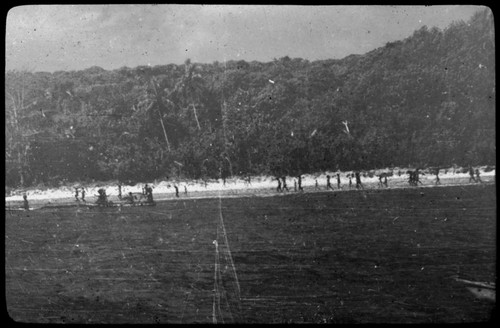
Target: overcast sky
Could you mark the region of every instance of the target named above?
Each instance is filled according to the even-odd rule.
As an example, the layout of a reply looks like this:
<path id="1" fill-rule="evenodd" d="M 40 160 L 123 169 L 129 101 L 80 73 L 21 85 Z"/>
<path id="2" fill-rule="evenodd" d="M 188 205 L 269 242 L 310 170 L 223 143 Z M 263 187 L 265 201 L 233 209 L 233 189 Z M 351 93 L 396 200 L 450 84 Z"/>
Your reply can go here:
<path id="1" fill-rule="evenodd" d="M 6 70 L 17 69 L 33 71 L 81 70 L 95 65 L 110 70 L 126 66 L 180 64 L 189 57 L 192 62 L 209 63 L 227 60 L 268 61 L 285 56 L 313 60 L 334 58 L 339 59 L 352 54 L 362 54 L 396 40 L 402 40 L 424 25 L 446 28 L 451 22 L 461 20 L 467 21 L 475 12 L 485 8 L 478 6 L 296 6 L 191 5 L 32 5 L 12 8 L 6 17 Z"/>

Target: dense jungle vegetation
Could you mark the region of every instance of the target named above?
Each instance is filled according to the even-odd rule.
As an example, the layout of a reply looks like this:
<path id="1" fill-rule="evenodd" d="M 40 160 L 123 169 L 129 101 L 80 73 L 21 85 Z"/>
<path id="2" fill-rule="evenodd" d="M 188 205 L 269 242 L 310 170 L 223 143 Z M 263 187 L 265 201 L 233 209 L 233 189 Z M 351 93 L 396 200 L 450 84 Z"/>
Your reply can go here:
<path id="1" fill-rule="evenodd" d="M 436 166 L 494 164 L 496 156 L 495 135 L 495 44 L 493 15 L 489 9 L 476 13 L 468 22 L 458 21 L 443 29 L 423 27 L 404 40 L 391 43 L 362 55 L 352 55 L 342 59 L 311 61 L 286 56 L 266 63 L 241 61 L 216 62 L 209 64 L 194 63 L 188 60 L 182 65 L 143 66 L 110 70 L 94 67 L 79 71 L 33 72 L 7 70 L 5 78 L 5 132 L 6 186 L 54 185 L 61 182 L 102 180 L 142 181 L 178 177 L 197 178 L 255 174 L 293 174 L 335 170 L 371 169 L 392 166 Z"/>

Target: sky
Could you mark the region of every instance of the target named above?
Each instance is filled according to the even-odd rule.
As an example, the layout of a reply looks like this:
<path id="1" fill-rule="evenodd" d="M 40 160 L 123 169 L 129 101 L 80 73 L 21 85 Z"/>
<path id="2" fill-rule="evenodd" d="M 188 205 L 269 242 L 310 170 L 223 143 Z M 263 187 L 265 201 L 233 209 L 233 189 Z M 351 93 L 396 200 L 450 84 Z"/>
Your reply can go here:
<path id="1" fill-rule="evenodd" d="M 310 60 L 340 59 L 352 54 L 363 54 L 391 42 L 407 38 L 422 26 L 445 28 L 455 21 L 468 21 L 475 12 L 486 8 L 481 6 L 337 6 L 230 5 L 30 5 L 14 7 L 8 13 L 6 19 L 5 69 L 52 72 L 62 70 L 80 70 L 95 66 L 110 70 L 126 66 L 131 68 L 143 65 L 181 64 L 188 58 L 195 63 L 212 63 L 216 61 L 239 60 L 268 62 L 285 56 Z"/>

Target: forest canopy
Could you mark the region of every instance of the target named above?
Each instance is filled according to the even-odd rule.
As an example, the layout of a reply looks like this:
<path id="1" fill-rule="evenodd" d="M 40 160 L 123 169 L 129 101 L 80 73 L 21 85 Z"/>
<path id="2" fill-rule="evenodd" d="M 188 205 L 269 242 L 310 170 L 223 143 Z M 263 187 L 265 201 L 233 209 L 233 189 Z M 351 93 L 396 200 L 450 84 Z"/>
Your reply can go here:
<path id="1" fill-rule="evenodd" d="M 357 170 L 399 166 L 435 166 L 495 164 L 495 44 L 493 16 L 488 9 L 477 13 L 467 22 L 455 22 L 444 30 L 423 27 L 404 40 L 391 43 L 362 55 L 352 55 L 342 59 L 311 61 L 286 56 L 266 63 L 242 60 L 208 64 L 193 63 L 189 60 L 180 65 L 143 66 L 110 70 L 94 67 L 79 71 L 33 72 L 7 70 L 5 78 L 5 132 L 6 186 L 28 186 L 42 183 L 50 185 L 61 182 L 101 180 L 140 181 L 181 177 L 194 179 L 266 174 L 294 175 L 329 170 Z"/>

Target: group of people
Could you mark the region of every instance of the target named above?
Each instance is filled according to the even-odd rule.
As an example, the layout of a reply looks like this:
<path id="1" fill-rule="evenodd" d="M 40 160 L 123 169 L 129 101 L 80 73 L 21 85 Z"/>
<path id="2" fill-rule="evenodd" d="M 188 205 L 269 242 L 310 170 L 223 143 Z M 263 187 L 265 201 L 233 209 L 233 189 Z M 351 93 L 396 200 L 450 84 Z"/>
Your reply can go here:
<path id="1" fill-rule="evenodd" d="M 145 198 L 145 202 L 143 203 L 150 204 L 154 204 L 153 191 L 152 187 L 147 184 L 144 184 L 146 185 L 142 188 L 142 192 L 138 197 L 131 192 L 129 192 L 127 196 L 123 197 L 122 196 L 121 189 L 121 185 L 119 185 L 119 194 L 118 196 L 120 200 L 123 200 L 130 204 L 135 204 L 136 200 L 140 201 Z"/>
<path id="2" fill-rule="evenodd" d="M 482 183 L 482 181 L 480 177 L 480 173 L 478 169 L 473 170 L 472 166 L 469 166 L 469 183 L 473 182 Z M 475 174 L 475 178 L 474 176 Z"/>
<path id="3" fill-rule="evenodd" d="M 144 204 L 154 204 L 153 191 L 152 187 L 147 184 L 143 187 L 142 192 L 138 197 L 131 192 L 129 192 L 126 196 L 122 196 L 122 187 L 120 183 L 118 186 L 118 198 L 123 201 L 129 204 L 135 204 L 137 200 L 142 203 L 142 199 L 145 199 Z M 112 203 L 108 201 L 108 196 L 106 193 L 105 189 L 101 188 L 98 191 L 96 204 L 100 205 L 104 205 L 108 206 Z"/>
<path id="4" fill-rule="evenodd" d="M 153 192 L 153 188 L 147 184 L 143 188 L 142 193 L 138 197 L 131 192 L 126 196 L 122 198 L 122 187 L 120 183 L 118 186 L 118 198 L 127 202 L 133 204 L 138 200 L 142 204 L 141 200 L 145 199 L 145 204 L 154 204 Z M 410 176 L 408 181 L 411 186 L 418 186 L 418 184 L 423 184 L 420 180 L 420 174 L 424 175 L 419 168 L 405 172 Z M 357 172 L 346 174 L 349 181 L 349 189 L 352 189 L 352 178 L 355 178 L 356 189 L 364 189 L 361 179 L 361 174 L 358 170 Z M 100 188 L 98 192 L 96 204 L 104 206 L 108 206 L 113 203 L 108 200 L 108 196 L 104 188 Z M 469 165 L 469 182 L 482 183 L 479 169 L 474 169 Z M 286 180 L 286 176 L 274 178 L 278 181 L 277 192 L 289 191 Z M 85 198 L 86 192 L 85 188 L 81 187 L 75 187 L 75 200 L 86 202 Z M 302 184 L 302 176 L 298 175 L 294 181 L 294 190 L 301 192 L 304 190 Z M 379 182 L 378 183 L 379 187 L 388 186 L 387 173 L 382 173 L 378 175 Z M 326 190 L 334 190 L 331 181 L 332 176 L 326 175 Z M 23 193 L 23 209 L 29 210 L 29 205 L 27 195 Z M 441 184 L 439 176 L 439 168 L 433 172 L 436 176 L 435 185 Z M 341 190 L 341 182 L 340 175 L 339 173 L 336 174 L 337 188 Z M 315 190 L 321 190 L 317 178 L 315 181 Z M 179 197 L 179 190 L 177 185 L 174 185 L 176 197 Z M 250 176 L 244 181 L 250 185 Z M 184 185 L 184 191 L 187 195 L 187 187 Z"/>
<path id="5" fill-rule="evenodd" d="M 409 170 L 406 172 L 409 177 L 408 181 L 411 186 L 418 186 L 419 184 L 423 184 L 420 180 L 420 175 L 426 175 L 418 168 L 414 170 Z M 349 189 L 351 189 L 353 184 L 352 180 L 354 177 L 356 183 L 355 188 L 358 189 L 364 189 L 363 183 L 361 181 L 361 172 L 348 173 L 347 176 L 349 180 Z M 473 182 L 482 183 L 479 169 L 474 169 L 469 165 L 469 183 Z M 278 192 L 289 191 L 286 182 L 286 176 L 281 177 L 275 177 L 278 183 L 277 190 Z M 378 179 L 378 187 L 388 187 L 388 177 L 390 174 L 384 172 L 377 175 Z M 331 180 L 332 178 L 329 174 L 326 177 L 326 190 L 334 190 Z M 436 176 L 435 185 L 440 185 L 441 183 L 439 176 L 439 169 L 437 169 L 433 172 Z M 297 176 L 298 184 L 298 191 L 303 191 L 302 184 L 302 176 Z M 338 172 L 336 175 L 337 184 L 337 188 L 342 190 L 340 175 Z M 321 190 L 317 178 L 315 181 L 315 190 Z M 297 192 L 297 182 L 294 182 L 295 187 L 294 188 Z"/>
<path id="6" fill-rule="evenodd" d="M 349 173 L 347 176 L 349 179 L 349 188 L 352 188 L 352 177 L 354 177 L 356 182 L 356 189 L 365 189 L 361 181 L 361 176 L 360 172 L 356 172 L 353 174 Z M 277 192 L 289 191 L 286 181 L 286 176 L 276 177 L 278 184 L 277 189 L 276 187 Z M 294 191 L 303 191 L 302 182 L 302 177 L 300 174 L 295 181 L 294 179 Z M 328 175 L 326 177 L 326 190 L 334 190 L 331 181 L 332 176 Z M 336 175 L 337 184 L 337 188 L 341 190 L 341 182 L 340 175 L 338 172 Z M 319 186 L 318 180 L 316 178 L 315 183 L 315 190 L 322 190 Z M 387 178 L 384 183 L 387 185 Z"/>
<path id="7" fill-rule="evenodd" d="M 482 183 L 483 183 L 480 176 L 480 172 L 478 168 L 474 169 L 469 164 L 469 170 L 468 168 L 469 176 L 469 183 L 473 182 Z M 439 176 L 440 169 L 438 167 L 434 172 L 436 176 L 435 183 L 435 185 L 439 185 L 441 184 Z M 418 180 L 419 178 L 417 173 L 416 180 L 417 180 L 414 184 L 422 183 Z M 410 178 L 410 184 L 412 184 L 411 181 L 411 175 Z M 445 175 L 447 172 L 447 170 L 445 170 Z"/>
<path id="8" fill-rule="evenodd" d="M 280 177 L 276 177 L 276 179 L 278 183 L 277 189 L 275 189 L 279 192 L 289 191 L 286 180 L 286 177 L 284 176 Z M 297 191 L 303 191 L 302 182 L 302 176 L 298 175 L 297 180 L 294 180 L 294 190 Z M 248 183 L 250 183 L 250 178 L 247 179 Z"/>
<path id="9" fill-rule="evenodd" d="M 145 198 L 146 199 L 145 203 L 148 204 L 152 204 L 154 203 L 152 187 L 147 184 L 142 188 L 142 194 L 139 194 L 139 198 L 137 193 L 135 194 L 131 192 L 129 192 L 127 196 L 122 197 L 122 187 L 120 183 L 118 186 L 118 197 L 120 200 L 124 200 L 130 203 L 135 203 L 135 201 L 139 201 Z M 179 198 L 179 188 L 178 186 L 174 184 L 173 186 L 175 190 L 175 196 Z M 186 186 L 184 186 L 184 192 L 187 196 L 188 191 Z"/>
<path id="10" fill-rule="evenodd" d="M 179 195 L 179 188 L 178 186 L 174 184 L 173 186 L 174 186 L 175 191 L 175 195 L 178 199 Z M 186 196 L 188 192 L 187 190 L 187 186 L 184 186 L 184 193 Z M 206 181 L 205 183 L 205 188 L 206 186 Z"/>
<path id="11" fill-rule="evenodd" d="M 85 197 L 86 193 L 85 188 L 81 187 L 74 187 L 75 191 L 75 201 L 80 201 L 79 197 L 80 191 L 81 188 L 81 200 L 84 202 L 86 202 Z"/>
<path id="12" fill-rule="evenodd" d="M 280 192 L 289 191 L 289 190 L 286 183 L 286 177 L 284 176 L 282 177 L 276 177 L 277 183 L 278 181 L 277 192 Z M 283 186 L 281 182 L 281 181 L 283 181 Z"/>
<path id="13" fill-rule="evenodd" d="M 409 170 L 407 172 L 409 176 L 409 184 L 412 186 L 416 186 L 420 183 L 421 185 L 422 183 L 419 178 L 421 173 L 419 168 L 418 168 L 413 171 Z"/>

